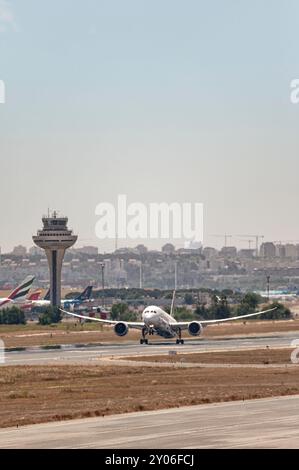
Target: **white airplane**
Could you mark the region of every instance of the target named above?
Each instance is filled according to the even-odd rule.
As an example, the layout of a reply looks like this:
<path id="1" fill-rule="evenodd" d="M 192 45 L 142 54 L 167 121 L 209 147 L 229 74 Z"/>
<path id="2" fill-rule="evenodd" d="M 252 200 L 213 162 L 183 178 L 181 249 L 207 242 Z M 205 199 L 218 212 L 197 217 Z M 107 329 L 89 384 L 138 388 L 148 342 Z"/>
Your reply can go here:
<path id="1" fill-rule="evenodd" d="M 155 335 L 155 334 L 168 339 L 177 337 L 176 344 L 184 344 L 184 341 L 181 336 L 182 330 L 187 330 L 191 336 L 200 336 L 203 330 L 204 325 L 233 321 L 260 315 L 277 309 L 275 308 L 240 316 L 216 320 L 191 321 L 177 322 L 173 316 L 175 292 L 174 292 L 172 301 L 170 315 L 159 307 L 155 306 L 149 306 L 145 308 L 142 314 L 142 322 L 118 321 L 106 320 L 82 315 L 66 311 L 61 309 L 63 313 L 86 320 L 91 320 L 100 322 L 100 323 L 114 326 L 114 332 L 119 336 L 125 336 L 128 332 L 130 328 L 141 330 L 142 336 L 140 340 L 140 344 L 148 344 L 148 340 L 145 335 Z"/>
<path id="2" fill-rule="evenodd" d="M 91 302 L 91 298 L 93 286 L 88 286 L 85 290 L 74 298 L 70 299 L 65 299 L 61 300 L 61 307 L 66 308 L 74 308 L 74 306 L 80 306 L 81 304 Z M 50 296 L 50 292 L 49 290 L 44 298 L 45 299 L 36 299 L 31 302 L 31 307 L 48 307 L 51 305 Z"/>
<path id="3" fill-rule="evenodd" d="M 0 309 L 6 308 L 16 304 L 18 305 L 24 303 L 26 297 L 30 290 L 32 285 L 35 278 L 34 276 L 27 276 L 25 280 L 15 289 L 10 293 L 8 297 L 4 298 L 0 298 Z"/>

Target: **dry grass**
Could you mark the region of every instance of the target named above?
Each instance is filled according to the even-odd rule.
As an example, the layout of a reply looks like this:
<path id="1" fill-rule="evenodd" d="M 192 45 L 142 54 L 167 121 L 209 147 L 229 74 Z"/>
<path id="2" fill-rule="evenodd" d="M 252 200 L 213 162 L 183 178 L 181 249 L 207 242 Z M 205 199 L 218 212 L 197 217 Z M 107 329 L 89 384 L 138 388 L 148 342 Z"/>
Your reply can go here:
<path id="1" fill-rule="evenodd" d="M 226 368 L 184 369 L 143 367 L 98 366 L 24 366 L 0 368 L 0 427 L 4 427 L 85 417 L 100 416 L 135 411 L 158 409 L 181 406 L 242 399 L 250 399 L 299 393 L 299 368 L 287 368 L 251 369 L 244 367 L 233 369 Z"/>
<path id="2" fill-rule="evenodd" d="M 179 363 L 214 364 L 262 364 L 266 365 L 271 364 L 291 364 L 291 353 L 294 349 L 277 349 L 263 348 L 265 349 L 244 350 L 213 352 L 192 353 L 188 354 L 181 353 L 175 355 L 143 356 L 126 357 L 126 360 L 131 360 L 139 362 L 148 362 Z"/>
<path id="3" fill-rule="evenodd" d="M 0 325 L 0 337 L 8 348 L 13 347 L 43 346 L 57 344 L 88 343 L 123 343 L 129 341 L 138 341 L 140 337 L 140 331 L 130 330 L 126 337 L 118 337 L 115 335 L 112 327 L 104 327 L 95 323 L 86 323 L 81 325 L 77 322 L 73 322 L 68 321 L 55 326 L 47 326 L 43 327 L 39 325 L 30 323 L 24 326 L 20 326 Z M 292 320 L 288 321 L 262 321 L 236 322 L 228 324 L 216 325 L 212 325 L 204 329 L 203 337 L 211 338 L 230 337 L 236 335 L 253 335 L 272 334 L 296 331 L 299 331 L 299 320 Z M 155 337 L 153 341 L 163 341 L 163 338 Z M 186 331 L 183 337 L 191 339 Z"/>

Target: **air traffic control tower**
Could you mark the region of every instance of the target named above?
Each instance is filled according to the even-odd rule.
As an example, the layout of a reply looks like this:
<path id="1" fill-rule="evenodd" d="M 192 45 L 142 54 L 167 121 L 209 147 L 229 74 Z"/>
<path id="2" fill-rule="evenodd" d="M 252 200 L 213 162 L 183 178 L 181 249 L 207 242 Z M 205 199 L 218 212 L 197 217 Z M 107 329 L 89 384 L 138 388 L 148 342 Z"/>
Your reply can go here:
<path id="1" fill-rule="evenodd" d="M 43 228 L 37 232 L 37 235 L 32 237 L 35 244 L 39 247 L 45 250 L 49 265 L 50 275 L 50 295 L 51 305 L 55 307 L 60 307 L 61 301 L 61 272 L 64 255 L 66 250 L 75 244 L 77 240 L 77 236 L 73 234 L 72 230 L 69 230 L 67 226 L 68 221 L 68 217 L 60 217 L 55 210 L 52 215 L 45 216 L 42 218 Z"/>

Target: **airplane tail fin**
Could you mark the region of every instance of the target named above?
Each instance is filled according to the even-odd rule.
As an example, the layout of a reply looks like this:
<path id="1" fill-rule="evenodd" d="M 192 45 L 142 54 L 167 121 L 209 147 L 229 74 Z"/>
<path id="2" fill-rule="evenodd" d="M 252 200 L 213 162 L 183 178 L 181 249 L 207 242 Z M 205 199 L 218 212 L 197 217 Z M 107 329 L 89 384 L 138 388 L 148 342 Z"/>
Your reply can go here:
<path id="1" fill-rule="evenodd" d="M 27 299 L 31 301 L 34 301 L 39 300 L 41 293 L 41 291 L 37 291 L 33 293 L 32 293 Z"/>
<path id="2" fill-rule="evenodd" d="M 171 304 L 170 315 L 173 316 L 175 301 L 176 290 L 174 290 L 173 293 L 172 302 Z"/>
<path id="3" fill-rule="evenodd" d="M 88 286 L 77 298 L 76 296 L 76 300 L 85 301 L 83 300 L 88 300 L 90 299 L 92 294 L 93 286 Z"/>
<path id="4" fill-rule="evenodd" d="M 32 285 L 35 278 L 34 276 L 27 276 L 27 277 L 17 288 L 12 291 L 8 297 L 9 299 L 14 301 L 15 300 L 21 299 L 26 297 L 30 290 Z"/>
<path id="5" fill-rule="evenodd" d="M 50 288 L 45 295 L 43 300 L 45 300 L 49 301 L 50 299 Z"/>

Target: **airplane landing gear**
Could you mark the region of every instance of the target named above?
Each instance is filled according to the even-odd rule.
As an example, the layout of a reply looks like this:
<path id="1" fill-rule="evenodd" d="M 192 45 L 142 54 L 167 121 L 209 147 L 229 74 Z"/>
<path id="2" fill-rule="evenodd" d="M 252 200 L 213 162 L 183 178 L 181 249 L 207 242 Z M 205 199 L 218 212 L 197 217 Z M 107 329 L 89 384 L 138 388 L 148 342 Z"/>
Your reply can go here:
<path id="1" fill-rule="evenodd" d="M 148 344 L 148 340 L 149 339 L 145 338 L 145 335 L 147 331 L 147 330 L 143 328 L 142 331 L 142 338 L 140 340 L 140 344 Z"/>
<path id="2" fill-rule="evenodd" d="M 184 340 L 182 339 L 176 339 L 176 344 L 182 344 L 183 345 L 184 344 Z"/>
<path id="3" fill-rule="evenodd" d="M 184 341 L 181 337 L 181 329 L 179 329 L 178 334 L 178 339 L 176 339 L 176 344 L 182 344 L 183 346 L 184 342 Z"/>

